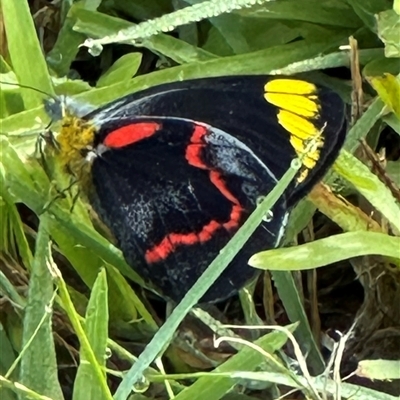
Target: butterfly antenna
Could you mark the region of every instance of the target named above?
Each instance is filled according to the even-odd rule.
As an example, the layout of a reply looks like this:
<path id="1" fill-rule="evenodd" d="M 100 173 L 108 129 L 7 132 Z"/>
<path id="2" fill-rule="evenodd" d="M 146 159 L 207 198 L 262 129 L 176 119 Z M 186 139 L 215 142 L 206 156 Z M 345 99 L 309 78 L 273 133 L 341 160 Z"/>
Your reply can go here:
<path id="1" fill-rule="evenodd" d="M 58 97 L 50 93 L 46 92 L 42 90 L 31 86 L 18 83 L 16 83 L 0 81 L 0 84 L 14 86 L 19 87 L 25 89 L 29 89 L 37 92 L 47 96 L 51 98 L 56 101 L 58 101 Z"/>

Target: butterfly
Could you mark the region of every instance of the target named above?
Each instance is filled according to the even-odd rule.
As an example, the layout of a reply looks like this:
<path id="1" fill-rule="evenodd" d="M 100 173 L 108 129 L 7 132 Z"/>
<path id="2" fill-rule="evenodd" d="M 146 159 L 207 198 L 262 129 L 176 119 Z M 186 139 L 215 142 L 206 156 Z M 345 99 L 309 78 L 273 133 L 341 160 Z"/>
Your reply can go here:
<path id="1" fill-rule="evenodd" d="M 254 210 L 261 199 L 271 191 L 290 166 L 293 159 L 302 155 L 302 165 L 297 175 L 248 241 L 203 297 L 200 302 L 217 302 L 232 296 L 257 273 L 247 265 L 247 260 L 257 251 L 278 247 L 282 241 L 290 211 L 325 174 L 338 155 L 346 134 L 346 107 L 339 95 L 326 87 L 292 77 L 246 76 L 204 78 L 163 84 L 115 100 L 104 106 L 81 115 L 66 113 L 62 121 L 58 140 L 62 162 L 73 172 L 85 157 L 91 161 L 85 185 L 92 208 L 111 233 L 129 265 L 162 295 L 176 302 L 181 299 Z"/>

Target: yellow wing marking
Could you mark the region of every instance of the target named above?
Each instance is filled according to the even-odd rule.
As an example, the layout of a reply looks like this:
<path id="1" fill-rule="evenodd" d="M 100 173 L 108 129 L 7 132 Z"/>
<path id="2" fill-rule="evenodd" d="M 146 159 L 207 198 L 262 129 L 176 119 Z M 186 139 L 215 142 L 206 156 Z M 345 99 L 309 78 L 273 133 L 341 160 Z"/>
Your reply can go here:
<path id="1" fill-rule="evenodd" d="M 268 82 L 264 87 L 265 91 L 264 97 L 266 101 L 278 108 L 277 116 L 279 124 L 290 134 L 290 142 L 296 153 L 302 160 L 303 166 L 297 179 L 298 183 L 302 182 L 307 176 L 310 170 L 316 166 L 320 156 L 320 150 L 324 144 L 323 129 L 317 126 L 317 121 L 320 126 L 319 115 L 320 106 L 317 91 L 317 87 L 312 83 L 300 80 L 290 79 L 275 79 Z"/>

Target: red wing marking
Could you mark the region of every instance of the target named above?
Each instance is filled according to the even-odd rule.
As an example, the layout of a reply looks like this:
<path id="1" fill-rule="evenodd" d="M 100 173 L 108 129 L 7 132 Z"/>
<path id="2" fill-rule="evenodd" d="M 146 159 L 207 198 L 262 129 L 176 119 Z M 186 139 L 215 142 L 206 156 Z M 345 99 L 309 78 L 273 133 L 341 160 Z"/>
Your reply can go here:
<path id="1" fill-rule="evenodd" d="M 191 138 L 191 142 L 194 143 L 203 143 L 204 145 L 204 135 L 205 137 L 208 133 L 208 131 L 207 127 L 200 125 L 195 125 L 195 128 Z"/>
<path id="2" fill-rule="evenodd" d="M 205 169 L 211 169 L 201 160 L 201 154 L 203 150 L 207 145 L 204 140 L 204 137 L 207 135 L 208 131 L 206 127 L 198 125 L 196 125 L 193 133 L 190 140 L 190 144 L 187 146 L 186 151 L 185 157 L 189 164 L 198 168 Z"/>
<path id="3" fill-rule="evenodd" d="M 190 140 L 190 144 L 187 146 L 185 156 L 189 164 L 197 168 L 209 170 L 210 180 L 223 196 L 233 204 L 229 220 L 223 224 L 214 220 L 203 226 L 202 231 L 185 234 L 171 233 L 166 235 L 159 244 L 146 251 L 145 256 L 147 263 L 155 263 L 166 259 L 179 245 L 192 245 L 198 243 L 204 243 L 211 239 L 219 229 L 224 229 L 229 231 L 238 229 L 243 210 L 238 200 L 230 191 L 227 186 L 221 173 L 206 164 L 202 159 L 202 151 L 206 148 L 207 144 L 203 139 L 208 133 L 207 127 L 196 125 Z"/>
<path id="4" fill-rule="evenodd" d="M 114 148 L 120 148 L 137 142 L 143 139 L 147 138 L 151 136 L 157 131 L 161 128 L 161 124 L 153 122 L 139 122 L 137 123 L 133 123 L 122 127 L 110 132 L 105 138 L 104 143 L 107 147 Z"/>
<path id="5" fill-rule="evenodd" d="M 202 230 L 198 233 L 180 234 L 175 233 L 169 234 L 157 245 L 152 248 L 145 253 L 145 258 L 148 263 L 155 263 L 163 260 L 167 258 L 170 253 L 174 252 L 177 246 L 182 245 L 192 245 L 192 244 L 205 242 L 211 239 L 213 235 L 222 225 L 216 221 L 212 220 L 211 222 L 204 226 Z"/>
<path id="6" fill-rule="evenodd" d="M 222 176 L 218 171 L 210 171 L 210 174 L 209 172 L 211 182 L 218 188 L 223 195 L 223 196 L 236 205 L 237 205 L 241 204 L 239 202 L 229 190 L 226 186 Z"/>
<path id="7" fill-rule="evenodd" d="M 186 159 L 189 163 L 191 165 L 201 169 L 208 169 L 201 159 L 201 154 L 206 145 L 204 144 L 189 144 L 186 150 Z"/>
<path id="8" fill-rule="evenodd" d="M 242 215 L 243 209 L 240 205 L 234 205 L 231 212 L 229 221 L 223 224 L 223 227 L 227 230 L 237 229 L 239 226 L 240 219 Z"/>

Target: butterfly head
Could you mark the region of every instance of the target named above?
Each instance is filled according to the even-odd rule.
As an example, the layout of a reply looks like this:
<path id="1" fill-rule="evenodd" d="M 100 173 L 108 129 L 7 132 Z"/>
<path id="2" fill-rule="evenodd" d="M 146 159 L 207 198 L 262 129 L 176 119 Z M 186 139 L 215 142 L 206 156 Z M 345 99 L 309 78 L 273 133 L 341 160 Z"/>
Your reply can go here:
<path id="1" fill-rule="evenodd" d="M 56 139 L 58 149 L 57 154 L 57 158 L 63 169 L 67 170 L 75 175 L 80 173 L 87 160 L 90 160 L 94 157 L 87 157 L 93 150 L 93 145 L 97 130 L 96 124 L 84 117 L 93 109 L 93 107 L 80 103 L 68 96 L 61 96 L 59 97 L 50 99 L 45 101 L 45 109 L 52 121 L 58 123 L 59 127 Z"/>

